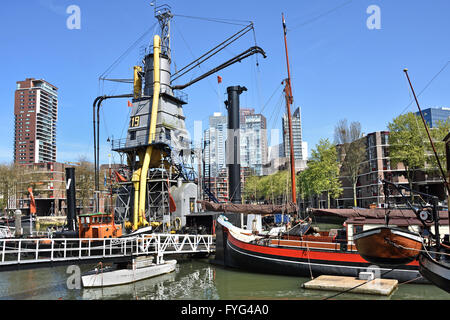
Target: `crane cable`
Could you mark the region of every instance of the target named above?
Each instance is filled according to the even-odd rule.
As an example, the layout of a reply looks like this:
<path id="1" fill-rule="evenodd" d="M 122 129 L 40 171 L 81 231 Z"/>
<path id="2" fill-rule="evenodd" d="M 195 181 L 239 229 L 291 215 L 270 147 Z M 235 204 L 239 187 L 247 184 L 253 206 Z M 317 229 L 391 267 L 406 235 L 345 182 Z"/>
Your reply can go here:
<path id="1" fill-rule="evenodd" d="M 179 70 L 171 76 L 175 77 L 170 81 L 172 82 L 178 79 L 210 58 L 221 51 L 234 42 L 253 29 L 253 22 L 244 28 L 239 31 L 228 38 L 224 41 L 195 60 Z M 179 74 L 182 70 L 184 73 Z M 184 71 L 187 68 L 189 70 Z"/>

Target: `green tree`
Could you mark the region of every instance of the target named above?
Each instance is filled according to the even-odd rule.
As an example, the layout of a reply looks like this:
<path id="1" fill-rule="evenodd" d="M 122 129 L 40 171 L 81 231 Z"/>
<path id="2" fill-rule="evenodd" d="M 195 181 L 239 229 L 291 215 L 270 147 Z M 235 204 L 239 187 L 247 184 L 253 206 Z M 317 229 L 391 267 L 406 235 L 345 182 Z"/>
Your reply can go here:
<path id="1" fill-rule="evenodd" d="M 86 208 L 88 208 L 94 192 L 95 183 L 94 172 L 94 165 L 83 157 L 78 160 L 79 165 L 75 166 L 75 172 L 76 188 L 77 192 L 76 197 L 80 200 L 82 207 L 83 213 L 86 213 Z"/>
<path id="2" fill-rule="evenodd" d="M 10 164 L 1 164 L 0 167 L 0 208 L 2 211 L 8 209 L 8 199 L 15 196 L 15 191 L 17 187 L 18 175 L 18 171 L 16 166 L 12 163 Z"/>
<path id="3" fill-rule="evenodd" d="M 432 138 L 442 169 L 446 172 L 446 160 L 445 143 L 443 140 L 450 131 L 450 119 L 445 121 L 438 121 L 434 127 L 430 129 L 430 134 Z M 441 174 L 439 168 L 438 164 L 431 146 L 431 143 L 427 143 L 428 154 L 432 154 L 429 158 L 429 163 L 430 165 L 428 169 L 429 172 L 434 172 L 439 175 Z"/>
<path id="4" fill-rule="evenodd" d="M 311 171 L 306 168 L 306 169 L 300 172 L 297 176 L 296 183 L 297 181 L 297 190 L 300 197 L 304 202 L 306 207 L 308 201 L 310 197 L 314 196 L 314 192 L 312 187 L 313 183 Z"/>
<path id="5" fill-rule="evenodd" d="M 366 157 L 366 147 L 361 130 L 361 124 L 358 122 L 351 122 L 349 126 L 346 119 L 339 121 L 335 128 L 335 144 L 339 145 L 339 151 L 342 164 L 341 169 L 341 175 L 347 178 L 352 185 L 354 206 L 357 206 L 356 188 L 359 174 L 362 172 L 362 163 Z"/>
<path id="6" fill-rule="evenodd" d="M 427 135 L 421 117 L 410 112 L 399 116 L 392 120 L 392 122 L 388 124 L 389 133 L 390 155 L 391 165 L 396 166 L 401 163 L 405 169 L 405 176 L 408 181 L 410 190 L 413 190 L 413 182 L 416 171 L 420 170 L 424 170 L 427 159 L 427 151 L 429 148 L 429 144 Z M 413 198 L 413 194 L 411 194 L 411 201 Z"/>
<path id="7" fill-rule="evenodd" d="M 245 183 L 244 188 L 243 196 L 245 200 L 254 201 L 265 200 L 271 203 L 276 203 L 285 199 L 290 190 L 291 183 L 289 173 L 286 169 L 275 173 L 271 175 L 265 176 L 251 176 L 247 178 Z"/>
<path id="8" fill-rule="evenodd" d="M 321 139 L 315 149 L 312 150 L 311 155 L 311 159 L 308 163 L 308 167 L 305 174 L 307 177 L 308 186 L 307 191 L 313 194 L 319 195 L 325 192 L 327 196 L 327 207 L 330 208 L 330 199 L 339 197 L 343 191 L 339 177 L 339 165 L 336 148 L 328 139 Z"/>

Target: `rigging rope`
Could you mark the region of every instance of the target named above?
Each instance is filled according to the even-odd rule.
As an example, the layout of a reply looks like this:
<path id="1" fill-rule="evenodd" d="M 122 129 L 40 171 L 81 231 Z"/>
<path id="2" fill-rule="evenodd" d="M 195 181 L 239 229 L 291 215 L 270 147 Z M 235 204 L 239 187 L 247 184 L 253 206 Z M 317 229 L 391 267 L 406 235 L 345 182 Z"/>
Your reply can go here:
<path id="1" fill-rule="evenodd" d="M 292 28 L 287 29 L 290 31 L 291 31 L 311 23 L 327 15 L 332 13 L 345 6 L 352 2 L 354 0 L 349 0 L 351 1 L 348 1 L 323 13 L 300 24 L 299 24 Z"/>
<path id="2" fill-rule="evenodd" d="M 450 60 L 445 63 L 445 64 L 432 78 L 427 84 L 417 95 L 418 98 L 431 84 L 439 75 L 439 74 L 443 72 L 446 67 L 450 64 Z M 410 106 L 414 101 L 414 100 L 411 95 L 411 91 L 410 93 L 408 89 L 408 91 L 410 96 L 410 102 L 400 114 L 403 114 Z"/>
<path id="3" fill-rule="evenodd" d="M 233 35 L 218 45 L 201 56 L 181 69 L 176 73 L 172 75 L 173 78 L 171 82 L 175 81 L 181 77 L 207 60 L 227 47 L 247 33 L 253 29 L 253 24 L 250 24 Z M 179 74 L 182 71 L 184 71 L 183 73 Z M 185 71 L 184 70 L 190 68 Z"/>
<path id="4" fill-rule="evenodd" d="M 104 80 L 103 78 L 107 75 L 131 52 L 132 48 L 133 49 L 153 30 L 156 24 L 155 22 L 155 24 L 144 32 L 127 50 L 120 56 L 99 76 L 99 80 Z"/>
<path id="5" fill-rule="evenodd" d="M 251 23 L 251 21 L 245 20 L 230 19 L 214 18 L 200 17 L 183 15 L 177 14 L 172 15 L 175 16 L 193 19 L 203 20 L 213 22 L 228 24 L 235 25 L 246 25 L 242 23 Z M 237 22 L 243 22 L 241 23 L 235 23 Z M 233 21 L 235 22 L 230 22 Z"/>

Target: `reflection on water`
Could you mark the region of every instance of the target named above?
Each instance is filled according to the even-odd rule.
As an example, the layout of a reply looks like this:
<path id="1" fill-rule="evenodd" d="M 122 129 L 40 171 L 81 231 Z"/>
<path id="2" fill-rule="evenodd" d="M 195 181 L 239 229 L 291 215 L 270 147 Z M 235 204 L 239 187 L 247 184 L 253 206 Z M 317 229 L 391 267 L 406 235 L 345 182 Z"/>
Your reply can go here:
<path id="1" fill-rule="evenodd" d="M 257 274 L 225 268 L 210 264 L 205 260 L 179 260 L 176 270 L 171 273 L 137 282 L 133 284 L 113 287 L 68 290 L 66 282 L 69 276 L 66 272 L 67 268 L 63 267 L 7 272 L 0 272 L 0 299 L 25 300 L 29 299 L 66 300 L 97 300 L 101 299 L 112 300 L 213 300 L 221 299 L 236 300 L 300 299 L 305 300 L 321 300 L 335 295 L 335 292 L 302 289 L 301 284 L 311 279 L 285 276 Z M 432 285 L 402 284 L 390 297 L 347 293 L 338 296 L 332 299 L 397 300 L 450 300 L 450 294 Z M 81 266 L 81 272 L 91 270 L 95 265 Z"/>
<path id="2" fill-rule="evenodd" d="M 137 283 L 112 287 L 98 288 L 89 288 L 81 290 L 81 298 L 87 300 L 112 299 L 139 299 L 143 296 L 149 292 L 158 292 L 162 289 L 159 288 L 164 288 L 164 283 L 169 283 L 175 281 L 176 274 L 173 271 L 172 273 L 166 274 L 153 278 L 146 279 L 142 281 L 136 282 Z"/>
<path id="3" fill-rule="evenodd" d="M 163 300 L 190 299 L 213 300 L 218 298 L 214 282 L 214 271 L 212 267 L 208 265 L 191 270 L 187 264 L 182 262 L 177 265 L 175 272 L 137 282 L 133 284 L 111 287 L 82 289 L 82 299 L 116 299 Z"/>

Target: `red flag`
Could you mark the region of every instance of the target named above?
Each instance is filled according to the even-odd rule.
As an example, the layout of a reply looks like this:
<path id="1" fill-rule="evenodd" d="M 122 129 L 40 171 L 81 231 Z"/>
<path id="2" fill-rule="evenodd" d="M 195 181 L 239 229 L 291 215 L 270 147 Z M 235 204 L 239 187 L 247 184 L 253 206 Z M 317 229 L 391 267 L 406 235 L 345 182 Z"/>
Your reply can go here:
<path id="1" fill-rule="evenodd" d="M 176 211 L 176 204 L 174 199 L 170 193 L 169 194 L 169 209 L 170 213 L 172 213 Z"/>
<path id="2" fill-rule="evenodd" d="M 121 174 L 116 171 L 114 171 L 114 173 L 116 176 L 116 181 L 119 182 L 127 182 L 127 179 L 122 176 Z"/>
<path id="3" fill-rule="evenodd" d="M 176 211 L 176 205 L 175 201 L 170 192 L 170 188 L 169 179 L 167 179 L 168 192 L 169 198 L 169 209 L 170 213 L 172 213 Z"/>
<path id="4" fill-rule="evenodd" d="M 221 76 L 217 76 L 218 82 L 219 84 L 222 83 L 222 77 Z"/>
<path id="5" fill-rule="evenodd" d="M 30 214 L 36 214 L 36 206 L 34 196 L 32 190 L 31 186 L 30 188 L 29 186 L 28 191 L 30 194 Z"/>
<path id="6" fill-rule="evenodd" d="M 129 100 L 128 102 L 128 107 L 132 107 L 133 106 L 131 102 Z"/>

